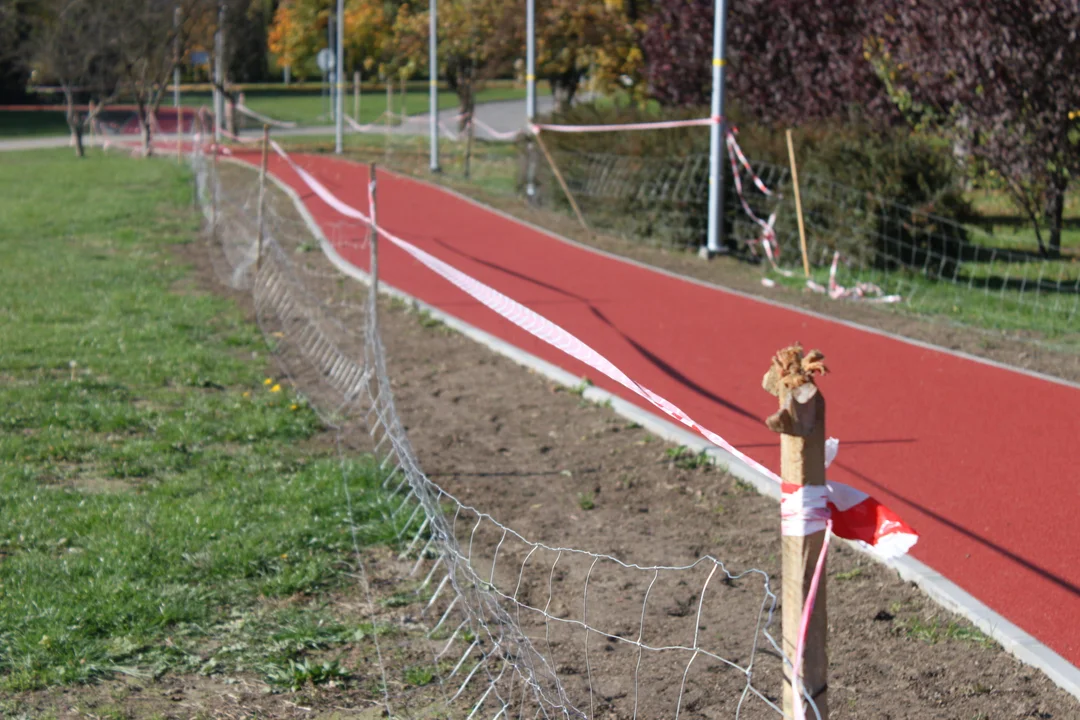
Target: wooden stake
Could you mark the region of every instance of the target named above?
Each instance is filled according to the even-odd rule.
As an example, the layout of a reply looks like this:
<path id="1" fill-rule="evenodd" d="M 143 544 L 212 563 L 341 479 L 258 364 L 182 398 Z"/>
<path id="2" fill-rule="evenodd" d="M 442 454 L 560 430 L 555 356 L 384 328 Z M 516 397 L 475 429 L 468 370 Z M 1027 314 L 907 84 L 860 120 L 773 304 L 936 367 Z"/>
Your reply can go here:
<path id="1" fill-rule="evenodd" d="M 261 269 L 261 259 L 263 252 L 265 211 L 264 213 L 266 177 L 268 161 L 269 139 L 269 124 L 264 124 L 264 128 L 262 144 L 262 153 L 259 178 L 259 190 L 257 212 L 257 246 L 256 269 L 257 274 Z"/>
<path id="2" fill-rule="evenodd" d="M 393 93 L 392 82 L 392 78 L 387 75 L 386 84 L 386 106 L 385 125 L 388 136 L 391 130 L 393 116 L 392 97 Z"/>
<path id="3" fill-rule="evenodd" d="M 586 231 L 591 232 L 576 201 L 569 189 L 561 173 L 557 167 L 552 156 L 541 139 L 538 133 L 533 136 L 542 151 L 571 206 L 579 222 Z"/>
<path id="4" fill-rule="evenodd" d="M 770 429 L 781 434 L 781 473 L 784 483 L 797 486 L 820 486 L 825 484 L 825 400 L 813 381 L 813 375 L 825 373 L 824 357 L 815 350 L 804 357 L 800 346 L 796 345 L 778 352 L 763 380 L 763 387 L 779 398 L 780 410 L 765 421 Z M 825 538 L 825 530 L 805 536 L 784 535 L 782 539 L 782 579 L 783 651 L 786 657 L 795 660 L 801 618 L 818 558 Z M 814 701 L 823 720 L 828 719 L 826 638 L 827 633 L 826 577 L 823 573 L 808 628 L 800 673 L 801 686 Z M 785 665 L 783 708 L 786 717 L 795 717 L 796 701 L 791 676 L 793 668 Z M 811 710 L 805 716 L 814 717 Z"/>
<path id="5" fill-rule="evenodd" d="M 390 144 L 391 126 L 393 118 L 392 109 L 392 77 L 387 73 L 386 80 L 386 93 L 387 97 L 386 106 L 386 134 L 384 146 L 384 153 L 386 161 L 389 162 Z"/>
<path id="6" fill-rule="evenodd" d="M 358 124 L 360 121 L 360 110 L 361 74 L 359 70 L 355 70 L 354 73 L 354 119 Z"/>
<path id="7" fill-rule="evenodd" d="M 805 277 L 810 278 L 810 272 L 807 247 L 801 202 L 800 191 L 793 145 L 792 133 L 791 129 L 787 129 L 786 135 L 794 192 L 797 219 Z"/>
<path id="8" fill-rule="evenodd" d="M 213 159 L 212 163 L 213 173 L 213 178 L 211 192 L 212 206 L 211 211 L 211 240 L 215 246 L 217 242 L 218 206 L 219 181 L 218 172 L 218 158 L 220 147 L 216 142 L 212 144 Z"/>
<path id="9" fill-rule="evenodd" d="M 176 155 L 178 164 L 182 164 L 182 142 L 183 120 L 183 108 L 177 107 L 177 114 L 176 145 Z"/>
<path id="10" fill-rule="evenodd" d="M 372 291 L 371 297 L 373 302 L 377 299 L 378 289 L 378 242 L 377 207 L 376 201 L 377 191 L 377 182 L 376 178 L 377 168 L 375 163 L 370 164 L 370 180 L 371 185 L 370 196 L 370 216 L 371 220 L 370 229 L 370 272 Z"/>

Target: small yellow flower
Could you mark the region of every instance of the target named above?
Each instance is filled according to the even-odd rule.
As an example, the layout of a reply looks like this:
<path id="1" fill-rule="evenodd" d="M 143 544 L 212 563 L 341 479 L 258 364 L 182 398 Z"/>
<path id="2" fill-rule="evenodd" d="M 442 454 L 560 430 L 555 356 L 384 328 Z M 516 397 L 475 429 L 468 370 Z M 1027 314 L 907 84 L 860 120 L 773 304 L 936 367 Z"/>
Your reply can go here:
<path id="1" fill-rule="evenodd" d="M 245 391 L 242 393 L 242 397 L 246 398 L 250 397 L 250 391 Z"/>
<path id="2" fill-rule="evenodd" d="M 284 560 L 288 558 L 288 554 L 287 553 L 280 555 L 280 559 L 282 559 Z"/>
<path id="3" fill-rule="evenodd" d="M 296 411 L 298 409 L 298 405 L 296 404 L 292 404 L 290 408 L 292 411 Z"/>
<path id="4" fill-rule="evenodd" d="M 280 384 L 275 384 L 270 388 L 270 392 L 275 393 L 280 392 L 281 388 Z"/>
<path id="5" fill-rule="evenodd" d="M 263 382 L 264 385 L 268 386 L 273 384 L 273 379 L 271 378 L 265 378 Z"/>

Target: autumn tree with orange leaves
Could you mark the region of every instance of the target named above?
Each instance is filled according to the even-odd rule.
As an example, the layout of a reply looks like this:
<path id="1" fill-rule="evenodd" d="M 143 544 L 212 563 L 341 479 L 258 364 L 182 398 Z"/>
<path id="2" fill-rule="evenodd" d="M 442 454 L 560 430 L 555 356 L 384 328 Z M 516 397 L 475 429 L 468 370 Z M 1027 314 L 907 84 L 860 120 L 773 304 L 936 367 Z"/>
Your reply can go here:
<path id="1" fill-rule="evenodd" d="M 316 73 L 314 62 L 318 51 L 326 46 L 327 27 L 331 17 L 336 11 L 336 2 L 332 0 L 286 0 L 277 7 L 268 37 L 268 46 L 279 67 L 289 67 L 301 78 Z M 392 26 L 387 20 L 387 7 L 379 0 L 346 0 L 344 10 L 344 29 L 346 70 L 362 67 L 370 69 L 381 61 L 385 46 L 392 44 Z"/>

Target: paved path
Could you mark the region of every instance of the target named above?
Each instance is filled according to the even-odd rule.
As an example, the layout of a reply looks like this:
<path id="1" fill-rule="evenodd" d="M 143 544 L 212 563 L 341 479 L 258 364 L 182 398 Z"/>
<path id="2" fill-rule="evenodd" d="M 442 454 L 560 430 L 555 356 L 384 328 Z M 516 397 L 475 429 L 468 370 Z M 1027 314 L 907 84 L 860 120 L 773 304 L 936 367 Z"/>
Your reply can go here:
<path id="1" fill-rule="evenodd" d="M 672 400 L 701 422 L 772 468 L 779 465 L 778 437 L 763 427 L 762 418 L 774 410 L 775 402 L 759 385 L 772 353 L 796 340 L 825 352 L 832 374 L 821 382 L 829 404 L 829 433 L 841 439 L 841 453 L 829 476 L 868 491 L 895 509 L 924 535 L 913 554 L 1075 664 L 1080 664 L 1080 501 L 1079 388 L 979 362 L 658 272 L 565 242 L 424 183 L 388 174 L 381 180 L 379 217 L 388 229 L 539 312 L 594 346 L 633 378 Z M 478 327 L 653 411 L 635 396 L 495 315 L 388 244 L 381 265 L 385 281 Z M 366 168 L 327 156 L 299 156 L 298 161 L 349 204 L 366 211 Z M 317 221 L 342 240 L 352 239 L 340 216 L 308 192 L 294 172 L 275 157 L 271 170 L 300 192 Z M 344 244 L 341 253 L 362 269 L 368 258 Z M 364 238 L 365 228 L 354 227 L 355 239 Z"/>

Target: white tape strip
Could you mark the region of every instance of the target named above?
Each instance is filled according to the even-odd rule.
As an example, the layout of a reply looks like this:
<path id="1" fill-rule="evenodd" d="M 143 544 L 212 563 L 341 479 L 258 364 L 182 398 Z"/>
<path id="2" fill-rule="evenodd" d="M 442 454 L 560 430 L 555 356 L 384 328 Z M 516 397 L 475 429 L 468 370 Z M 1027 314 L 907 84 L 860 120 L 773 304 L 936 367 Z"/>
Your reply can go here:
<path id="1" fill-rule="evenodd" d="M 800 487 L 791 493 L 783 492 L 781 499 L 781 525 L 782 535 L 800 537 L 823 531 L 830 516 L 828 505 L 829 489 L 824 485 Z"/>
<path id="2" fill-rule="evenodd" d="M 566 133 L 589 133 L 619 131 L 632 131 L 668 129 L 718 124 L 721 119 L 709 117 L 687 120 L 598 125 L 534 124 L 530 126 L 533 132 L 537 134 L 542 131 Z"/>
<path id="3" fill-rule="evenodd" d="M 255 111 L 242 104 L 236 104 L 235 109 L 239 112 L 263 123 L 283 128 L 295 128 L 298 124 L 295 122 L 280 121 Z"/>

